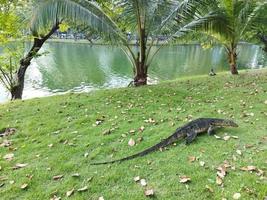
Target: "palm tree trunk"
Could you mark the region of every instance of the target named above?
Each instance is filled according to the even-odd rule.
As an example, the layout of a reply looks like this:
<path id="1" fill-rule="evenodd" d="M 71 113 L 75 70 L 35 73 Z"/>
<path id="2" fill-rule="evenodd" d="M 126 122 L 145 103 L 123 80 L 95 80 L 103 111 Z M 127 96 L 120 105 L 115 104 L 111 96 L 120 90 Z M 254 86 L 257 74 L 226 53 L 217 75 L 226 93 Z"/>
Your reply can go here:
<path id="1" fill-rule="evenodd" d="M 134 71 L 136 71 L 134 79 L 134 86 L 140 86 L 147 85 L 147 73 L 145 64 L 141 62 L 137 61 L 136 66 L 136 70 Z"/>
<path id="2" fill-rule="evenodd" d="M 45 42 L 59 27 L 59 23 L 60 24 L 58 21 L 52 28 L 48 34 L 40 38 L 34 38 L 34 42 L 32 47 L 28 53 L 24 58 L 20 60 L 20 65 L 19 69 L 16 74 L 16 78 L 17 82 L 15 86 L 11 89 L 10 94 L 11 92 L 11 100 L 22 99 L 22 96 L 24 88 L 25 75 L 26 71 L 31 63 L 31 61 L 34 57 L 39 51 Z"/>
<path id="3" fill-rule="evenodd" d="M 140 30 L 140 54 L 139 51 L 135 62 L 135 70 L 134 85 L 137 86 L 147 85 L 147 73 L 146 56 L 146 39 L 145 30 L 146 29 L 142 28 Z"/>
<path id="4" fill-rule="evenodd" d="M 230 66 L 230 70 L 232 75 L 236 75 L 238 74 L 237 65 L 237 55 L 236 48 L 237 50 L 237 45 L 236 45 L 232 43 L 230 48 L 226 48 L 228 49 L 228 61 Z"/>
<path id="5" fill-rule="evenodd" d="M 267 54 L 267 35 L 262 34 L 258 34 L 258 37 L 260 40 L 264 45 L 263 51 L 264 50 Z"/>

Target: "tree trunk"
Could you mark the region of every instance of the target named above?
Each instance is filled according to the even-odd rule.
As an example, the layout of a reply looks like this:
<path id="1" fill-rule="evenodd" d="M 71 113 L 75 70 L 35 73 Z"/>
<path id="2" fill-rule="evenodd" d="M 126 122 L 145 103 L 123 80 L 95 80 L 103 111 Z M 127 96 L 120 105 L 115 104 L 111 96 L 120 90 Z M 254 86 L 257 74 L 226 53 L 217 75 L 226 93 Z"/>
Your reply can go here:
<path id="1" fill-rule="evenodd" d="M 232 47 L 228 48 L 228 60 L 230 67 L 231 74 L 236 75 L 238 74 L 237 65 L 237 55 L 236 48 L 237 50 L 237 45 L 231 44 L 231 46 Z"/>
<path id="2" fill-rule="evenodd" d="M 22 99 L 22 95 L 24 87 L 24 83 L 25 73 L 28 66 L 20 66 L 20 67 L 16 75 L 17 77 L 17 81 L 16 85 L 12 88 L 11 89 L 11 100 Z"/>
<path id="3" fill-rule="evenodd" d="M 140 28 L 140 53 L 138 52 L 136 61 L 135 62 L 135 73 L 134 82 L 134 86 L 140 86 L 147 85 L 147 73 L 146 56 L 146 39 L 145 30 L 144 28 Z"/>
<path id="4" fill-rule="evenodd" d="M 16 74 L 17 83 L 16 84 L 11 90 L 10 92 L 11 94 L 11 100 L 22 99 L 23 89 L 24 91 L 24 86 L 25 74 L 27 69 L 31 63 L 31 61 L 34 57 L 39 51 L 45 42 L 59 27 L 60 22 L 57 22 L 52 28 L 48 34 L 40 38 L 34 38 L 34 42 L 32 47 L 28 53 L 24 58 L 20 60 L 20 65 L 19 69 Z"/>
<path id="5" fill-rule="evenodd" d="M 258 37 L 260 40 L 264 45 L 263 51 L 264 50 L 267 54 L 267 35 L 262 34 L 258 34 Z"/>
<path id="6" fill-rule="evenodd" d="M 134 79 L 134 86 L 140 86 L 147 85 L 147 77 L 146 66 L 144 66 L 144 63 L 139 62 L 135 64 L 137 65 L 136 68 L 136 73 Z"/>

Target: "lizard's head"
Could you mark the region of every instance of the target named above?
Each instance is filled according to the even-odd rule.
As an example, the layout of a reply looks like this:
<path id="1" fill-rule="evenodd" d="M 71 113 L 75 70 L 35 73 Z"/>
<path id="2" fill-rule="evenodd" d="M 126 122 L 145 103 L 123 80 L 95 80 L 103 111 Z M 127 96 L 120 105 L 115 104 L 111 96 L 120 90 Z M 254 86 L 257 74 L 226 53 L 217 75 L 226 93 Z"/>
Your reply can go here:
<path id="1" fill-rule="evenodd" d="M 214 121 L 213 119 L 211 123 L 215 126 L 219 126 L 230 127 L 238 127 L 238 123 L 237 125 L 234 121 L 226 119 L 215 119 Z"/>

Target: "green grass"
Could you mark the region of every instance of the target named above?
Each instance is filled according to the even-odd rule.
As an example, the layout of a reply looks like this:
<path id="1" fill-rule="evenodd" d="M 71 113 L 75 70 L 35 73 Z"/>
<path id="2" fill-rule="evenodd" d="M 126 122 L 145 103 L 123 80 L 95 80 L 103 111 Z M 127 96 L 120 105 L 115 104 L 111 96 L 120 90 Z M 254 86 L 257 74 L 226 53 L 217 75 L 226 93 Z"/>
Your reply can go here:
<path id="1" fill-rule="evenodd" d="M 231 199 L 235 192 L 241 193 L 241 199 L 263 199 L 267 194 L 266 170 L 267 166 L 267 105 L 263 102 L 267 101 L 267 70 L 258 70 L 256 71 L 243 72 L 238 76 L 232 76 L 224 73 L 214 77 L 202 76 L 167 82 L 158 85 L 139 88 L 130 88 L 99 91 L 87 94 L 71 94 L 9 103 L 0 105 L 0 129 L 7 127 L 15 127 L 19 130 L 13 135 L 5 138 L 13 142 L 11 147 L 0 147 L 1 183 L 5 183 L 0 189 L 0 199 L 50 199 L 54 194 L 65 199 L 97 199 L 102 195 L 106 200 L 115 199 L 147 199 L 144 194 L 145 188 L 153 188 L 155 192 L 155 199 Z M 185 124 L 192 118 L 209 117 L 232 118 L 239 124 L 238 128 L 219 129 L 216 134 L 222 137 L 226 133 L 240 137 L 238 139 L 220 140 L 205 134 L 199 137 L 191 145 L 187 146 L 182 141 L 162 152 L 158 151 L 137 159 L 109 165 L 90 166 L 90 162 L 117 159 L 140 151 L 153 145 L 174 132 L 176 128 Z M 224 187 L 216 185 L 216 168 L 224 162 L 228 161 L 234 168 L 229 170 L 223 181 Z M 259 176 L 254 172 L 241 171 L 240 167 L 251 165 L 265 171 L 265 175 Z M 88 190 L 84 192 L 76 192 L 70 197 L 66 198 L 66 192 L 73 188 L 77 189 L 88 185 Z M 132 180 L 136 175 L 147 180 L 148 186 L 144 187 Z M 144 140 L 133 147 L 128 146 L 128 142 L 131 137 L 136 140 L 142 136 Z M 182 174 L 191 177 L 191 182 L 187 184 L 180 183 L 179 178 Z M 11 169 L 17 163 L 28 163 L 27 167 L 16 170 Z M 15 158 L 11 161 L 7 161 L 2 157 L 13 152 Z M 199 160 L 192 163 L 188 161 L 188 156 L 197 156 Z M 53 180 L 53 176 L 63 174 L 63 180 Z M 157 123 L 146 123 L 145 119 L 153 118 Z M 104 119 L 103 123 L 96 127 L 96 119 Z M 23 183 L 29 184 L 25 191 L 20 188 Z M 109 135 L 102 135 L 105 130 L 113 129 Z M 200 166 L 199 161 L 205 161 L 205 167 Z M 146 129 L 142 132 L 138 131 L 142 125 Z M 79 173 L 81 177 L 71 177 L 75 173 Z M 237 155 L 236 150 L 242 150 L 242 155 Z M 250 148 L 245 148 L 248 144 L 254 145 Z M 213 192 L 208 191 L 207 186 L 212 188 Z M 129 133 L 133 128 L 136 133 Z M 29 180 L 28 175 L 34 176 Z M 87 158 L 83 155 L 88 152 Z"/>

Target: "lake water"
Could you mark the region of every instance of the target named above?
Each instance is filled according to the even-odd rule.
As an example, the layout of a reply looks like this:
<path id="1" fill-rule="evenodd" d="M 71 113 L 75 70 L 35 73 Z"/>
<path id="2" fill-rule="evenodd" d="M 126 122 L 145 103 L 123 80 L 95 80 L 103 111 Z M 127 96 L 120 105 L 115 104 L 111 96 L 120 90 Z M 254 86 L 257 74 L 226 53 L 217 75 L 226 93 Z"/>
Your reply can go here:
<path id="1" fill-rule="evenodd" d="M 126 87 L 133 77 L 132 69 L 130 64 L 122 50 L 118 47 L 99 45 L 90 46 L 89 44 L 61 43 L 48 42 L 41 50 L 49 53 L 41 57 L 34 59 L 26 74 L 26 80 L 23 98 L 41 97 L 56 94 L 72 91 L 73 92 L 87 92 L 98 89 L 107 88 Z M 149 69 L 149 79 L 151 83 L 155 83 L 164 80 L 176 79 L 184 76 L 193 75 L 208 74 L 212 66 L 216 72 L 229 70 L 224 49 L 218 46 L 211 49 L 204 49 L 197 45 L 176 45 L 162 48 L 155 58 Z M 267 67 L 267 54 L 263 52 L 259 46 L 246 44 L 241 44 L 238 50 L 238 65 L 239 69 L 250 68 L 258 68 Z M 8 94 L 0 84 L 0 103 L 9 100 Z"/>

